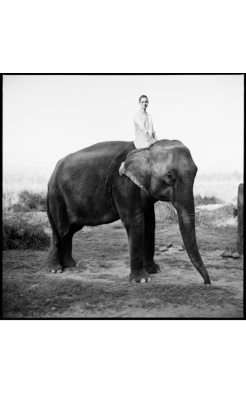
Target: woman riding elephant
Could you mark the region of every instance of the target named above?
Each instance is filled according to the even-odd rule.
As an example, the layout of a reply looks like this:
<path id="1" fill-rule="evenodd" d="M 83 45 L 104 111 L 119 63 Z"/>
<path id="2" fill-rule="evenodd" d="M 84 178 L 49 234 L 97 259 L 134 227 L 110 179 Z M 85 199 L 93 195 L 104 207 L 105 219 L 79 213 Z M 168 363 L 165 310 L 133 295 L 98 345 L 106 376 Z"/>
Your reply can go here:
<path id="1" fill-rule="evenodd" d="M 150 115 L 146 110 L 148 106 L 149 102 L 147 96 L 143 95 L 139 98 L 139 101 L 141 109 L 137 111 L 134 117 L 135 135 L 134 145 L 138 149 L 151 146 L 154 143 L 158 140 L 156 134 L 154 130 L 152 119 Z"/>
<path id="2" fill-rule="evenodd" d="M 134 117 L 135 136 L 134 145 L 136 149 L 148 148 L 158 140 L 156 134 L 154 130 L 152 119 L 150 115 L 146 110 L 148 106 L 149 102 L 147 96 L 143 95 L 139 98 L 140 109 L 141 110 L 137 111 Z M 124 174 L 124 161 L 119 170 L 120 175 Z"/>

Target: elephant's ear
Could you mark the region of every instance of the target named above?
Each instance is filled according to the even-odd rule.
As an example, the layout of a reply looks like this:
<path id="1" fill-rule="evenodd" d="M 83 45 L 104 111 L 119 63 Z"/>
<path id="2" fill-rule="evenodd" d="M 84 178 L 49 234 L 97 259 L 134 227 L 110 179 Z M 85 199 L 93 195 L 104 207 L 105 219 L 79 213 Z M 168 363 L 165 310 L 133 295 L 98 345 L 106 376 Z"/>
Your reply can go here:
<path id="1" fill-rule="evenodd" d="M 126 159 L 124 167 L 124 174 L 143 190 L 147 193 L 149 193 L 150 175 L 150 163 L 149 158 L 150 154 L 149 150 L 145 150 L 145 151 L 135 153 L 131 155 Z"/>

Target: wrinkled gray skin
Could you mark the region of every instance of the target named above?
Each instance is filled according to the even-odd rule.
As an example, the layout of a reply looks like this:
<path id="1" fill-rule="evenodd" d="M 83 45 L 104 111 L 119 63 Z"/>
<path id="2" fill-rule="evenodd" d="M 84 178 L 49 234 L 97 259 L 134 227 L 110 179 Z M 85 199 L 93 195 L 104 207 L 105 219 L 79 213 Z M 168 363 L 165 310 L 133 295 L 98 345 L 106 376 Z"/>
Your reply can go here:
<path id="1" fill-rule="evenodd" d="M 210 284 L 209 276 L 203 264 L 197 245 L 195 231 L 195 216 L 193 190 L 193 185 L 197 169 L 189 150 L 180 141 L 160 140 L 153 145 L 150 149 L 132 154 L 126 159 L 127 154 L 135 148 L 132 142 L 124 142 L 120 141 L 100 143 L 71 154 L 59 161 L 51 177 L 48 185 L 47 206 L 48 217 L 53 231 L 51 247 L 48 258 L 48 266 L 50 271 L 54 273 L 61 273 L 64 268 L 77 265 L 72 257 L 72 238 L 74 234 L 85 226 L 94 226 L 110 223 L 121 219 L 128 236 L 131 273 L 130 271 L 130 281 L 137 282 L 147 282 L 151 280 L 149 274 L 159 272 L 161 268 L 154 262 L 155 242 L 155 223 L 154 202 L 159 201 L 170 201 L 177 210 L 180 229 L 184 244 L 191 261 L 203 278 L 205 284 Z M 119 166 L 125 160 L 125 172 L 124 176 L 119 176 Z"/>

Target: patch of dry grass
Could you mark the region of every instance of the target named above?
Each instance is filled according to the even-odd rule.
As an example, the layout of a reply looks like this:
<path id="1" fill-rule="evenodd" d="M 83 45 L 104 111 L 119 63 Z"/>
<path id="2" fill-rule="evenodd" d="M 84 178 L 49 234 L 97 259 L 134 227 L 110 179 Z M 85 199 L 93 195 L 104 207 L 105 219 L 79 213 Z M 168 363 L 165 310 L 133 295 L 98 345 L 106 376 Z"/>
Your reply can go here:
<path id="1" fill-rule="evenodd" d="M 123 306 L 148 308 L 151 304 L 161 308 L 169 303 L 176 305 L 188 304 L 198 307 L 205 303 L 209 305 L 215 302 L 221 304 L 233 299 L 233 295 L 228 289 L 212 287 L 206 287 L 202 284 L 189 283 L 188 285 L 175 283 L 169 284 L 158 284 L 151 282 L 143 287 L 136 285 L 129 284 L 128 277 L 120 277 L 110 275 L 111 283 L 103 282 L 100 277 L 94 277 L 93 282 L 75 280 L 64 277 L 48 274 L 46 266 L 48 247 L 46 251 L 34 251 L 30 250 L 10 251 L 3 252 L 3 314 L 5 318 L 38 318 L 51 315 L 55 312 L 59 315 L 66 311 L 76 304 L 89 314 L 93 312 L 102 314 L 104 309 L 111 308 L 116 311 L 121 311 Z M 76 234 L 74 240 L 74 257 L 77 261 L 81 259 L 92 269 L 96 276 L 101 266 L 105 264 L 110 273 L 110 261 L 124 258 L 129 266 L 129 259 L 126 230 L 118 221 L 118 229 L 114 228 L 115 224 L 104 225 L 93 228 L 85 228 Z M 197 239 L 201 254 L 205 250 L 209 251 L 226 249 L 231 250 L 235 248 L 236 242 L 236 231 L 230 227 L 222 228 L 213 228 L 197 227 Z M 156 245 L 165 245 L 169 243 L 181 244 L 182 240 L 178 224 L 173 223 L 166 225 L 158 222 L 156 232 Z M 163 253 L 163 259 L 167 263 L 170 258 Z M 180 267 L 180 262 L 176 261 L 171 264 Z"/>
<path id="2" fill-rule="evenodd" d="M 50 245 L 50 238 L 45 232 L 42 224 L 31 224 L 25 219 L 16 216 L 14 217 L 6 217 L 3 219 L 2 238 L 2 244 L 3 250 L 22 249 L 32 249 L 36 250 L 45 249 Z"/>
<path id="3" fill-rule="evenodd" d="M 4 209 L 6 209 L 13 205 L 18 203 L 20 196 L 21 191 L 27 191 L 31 193 L 42 194 L 46 195 L 47 191 L 47 186 L 51 173 L 50 171 L 43 172 L 41 171 L 30 171 L 16 172 L 11 173 L 8 171 L 3 171 L 3 188 L 2 205 Z"/>
<path id="4" fill-rule="evenodd" d="M 102 282 L 83 282 L 70 279 L 62 279 L 57 280 L 55 276 L 48 278 L 44 276 L 38 276 L 34 274 L 32 277 L 25 277 L 25 281 L 20 281 L 17 276 L 8 281 L 6 276 L 3 289 L 3 318 L 37 318 L 42 317 L 55 310 L 61 314 L 75 304 L 79 304 L 82 309 L 91 313 L 101 312 L 106 308 L 113 308 L 116 312 L 121 310 L 123 305 L 126 307 L 138 307 L 147 308 L 152 304 L 159 308 L 164 307 L 169 304 L 181 305 L 186 304 L 196 307 L 206 304 L 213 305 L 215 300 L 217 304 L 223 305 L 226 302 L 233 301 L 234 293 L 227 289 L 212 287 L 206 287 L 202 284 L 189 283 L 189 285 L 179 284 L 155 284 L 151 283 L 144 286 L 133 286 L 126 283 L 126 279 L 115 279 L 115 283 L 105 284 Z"/>
<path id="5" fill-rule="evenodd" d="M 196 217 L 195 215 L 196 221 L 196 226 L 212 227 L 217 225 L 216 224 L 219 220 L 224 221 L 225 221 L 230 218 L 233 218 L 233 208 L 236 206 L 231 205 L 227 205 L 210 211 L 205 209 L 196 211 Z"/>
<path id="6" fill-rule="evenodd" d="M 171 203 L 162 202 L 158 201 L 160 202 L 155 203 L 155 210 L 156 220 L 157 222 L 161 222 L 167 224 L 178 223 L 178 217 L 176 209 L 175 209 Z"/>

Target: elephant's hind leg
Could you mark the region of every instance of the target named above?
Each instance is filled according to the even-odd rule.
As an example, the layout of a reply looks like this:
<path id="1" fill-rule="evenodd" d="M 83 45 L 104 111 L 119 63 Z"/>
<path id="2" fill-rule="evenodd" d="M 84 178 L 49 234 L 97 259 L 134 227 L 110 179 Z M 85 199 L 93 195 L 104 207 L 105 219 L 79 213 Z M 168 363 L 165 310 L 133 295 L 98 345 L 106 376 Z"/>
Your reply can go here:
<path id="1" fill-rule="evenodd" d="M 71 231 L 61 239 L 61 261 L 63 268 L 68 268 L 75 267 L 77 264 L 75 260 L 73 259 L 72 254 L 72 239 L 74 234 L 75 233 Z"/>
<path id="2" fill-rule="evenodd" d="M 60 260 L 60 256 L 59 249 L 57 245 L 55 245 L 55 238 L 53 234 L 52 236 L 52 240 L 48 256 L 47 260 L 48 264 L 48 270 L 53 273 L 61 273 L 63 269 Z"/>
<path id="3" fill-rule="evenodd" d="M 74 231 L 71 231 L 63 237 L 59 239 L 58 243 L 55 243 L 55 238 L 53 235 L 51 246 L 48 257 L 48 270 L 53 273 L 60 273 L 62 272 L 64 268 L 68 268 L 75 267 L 77 262 L 73 259 L 72 254 L 72 238 L 74 234 Z"/>

